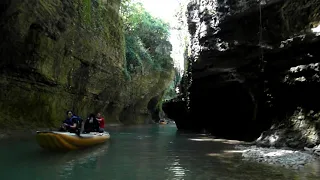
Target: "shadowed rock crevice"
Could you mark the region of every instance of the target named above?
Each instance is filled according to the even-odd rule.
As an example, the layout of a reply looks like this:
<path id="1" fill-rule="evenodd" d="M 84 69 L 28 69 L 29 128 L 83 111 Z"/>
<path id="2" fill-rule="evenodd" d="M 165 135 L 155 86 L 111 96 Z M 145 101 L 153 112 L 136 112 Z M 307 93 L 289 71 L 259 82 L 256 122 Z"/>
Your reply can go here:
<path id="1" fill-rule="evenodd" d="M 161 102 L 161 97 L 159 96 L 155 96 L 157 97 L 154 97 L 149 101 L 148 106 L 148 110 L 151 114 L 152 118 L 155 122 L 159 122 L 160 118 L 160 114 L 159 114 L 161 110 L 158 105 L 159 103 L 159 99 Z"/>
<path id="2" fill-rule="evenodd" d="M 202 124 L 203 128 L 210 132 L 214 132 L 214 135 L 219 136 L 230 136 L 226 138 L 232 138 L 232 136 L 238 135 L 245 139 L 247 133 L 251 130 L 250 125 L 256 123 L 252 120 L 254 120 L 254 116 L 255 106 L 247 90 L 242 87 L 242 85 L 237 82 L 229 83 L 225 85 L 216 86 L 213 80 L 211 84 L 202 82 L 208 82 L 208 79 L 212 79 L 211 75 L 205 78 L 201 78 L 201 80 L 195 81 L 190 91 L 191 93 L 190 98 L 192 99 L 191 104 L 192 111 L 193 117 L 197 119 L 194 123 L 199 122 Z"/>

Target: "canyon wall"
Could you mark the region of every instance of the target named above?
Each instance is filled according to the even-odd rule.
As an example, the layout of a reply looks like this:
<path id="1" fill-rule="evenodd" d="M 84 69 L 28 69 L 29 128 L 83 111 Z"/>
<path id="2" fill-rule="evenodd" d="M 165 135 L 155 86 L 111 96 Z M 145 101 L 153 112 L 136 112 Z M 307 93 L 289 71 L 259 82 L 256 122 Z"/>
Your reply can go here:
<path id="1" fill-rule="evenodd" d="M 319 144 L 320 114 L 319 92 L 320 88 L 319 59 L 319 32 L 320 17 L 318 10 L 320 6 L 320 0 L 307 1 L 303 0 L 269 0 L 261 1 L 261 6 L 256 0 L 243 0 L 239 1 L 223 0 L 194 0 L 189 3 L 187 12 L 189 32 L 191 36 L 191 54 L 188 58 L 189 68 L 184 77 L 182 87 L 183 92 L 180 97 L 164 104 L 164 110 L 170 118 L 174 119 L 179 129 L 199 132 L 204 130 L 216 136 L 246 140 L 253 140 L 259 137 L 258 141 L 262 144 L 294 147 L 308 145 Z"/>
<path id="2" fill-rule="evenodd" d="M 148 106 L 150 99 L 157 102 L 174 76 L 173 68 L 166 71 L 149 71 L 141 73 L 137 72 L 129 77 L 125 66 L 125 49 L 122 19 L 119 14 L 120 0 L 97 1 L 93 0 L 5 0 L 0 2 L 0 86 L 1 90 L 0 97 L 0 122 L 1 128 L 19 128 L 56 126 L 64 119 L 66 110 L 72 110 L 78 115 L 84 118 L 90 113 L 102 112 L 108 123 L 140 124 L 150 117 Z M 157 103 L 149 105 L 151 110 Z"/>

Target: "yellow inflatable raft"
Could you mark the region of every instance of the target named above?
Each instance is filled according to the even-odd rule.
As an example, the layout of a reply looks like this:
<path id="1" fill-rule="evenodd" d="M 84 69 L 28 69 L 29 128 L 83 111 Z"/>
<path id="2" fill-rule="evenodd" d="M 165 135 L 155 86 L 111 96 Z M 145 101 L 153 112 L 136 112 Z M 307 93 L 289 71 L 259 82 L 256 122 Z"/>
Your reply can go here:
<path id="1" fill-rule="evenodd" d="M 81 134 L 80 137 L 74 133 L 65 132 L 51 131 L 37 131 L 36 138 L 37 142 L 42 148 L 52 150 L 72 150 L 81 149 L 89 147 L 106 142 L 110 138 L 110 134 L 108 132 L 100 133 Z"/>

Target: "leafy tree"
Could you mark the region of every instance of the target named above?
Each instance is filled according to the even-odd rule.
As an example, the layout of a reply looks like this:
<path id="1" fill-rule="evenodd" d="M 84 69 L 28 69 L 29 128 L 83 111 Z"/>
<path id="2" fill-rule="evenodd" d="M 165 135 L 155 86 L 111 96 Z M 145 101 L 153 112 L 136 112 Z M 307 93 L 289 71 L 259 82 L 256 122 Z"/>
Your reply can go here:
<path id="1" fill-rule="evenodd" d="M 138 72 L 137 70 L 141 71 L 145 68 L 151 68 L 155 70 L 167 70 L 173 67 L 173 61 L 170 55 L 172 48 L 171 44 L 168 40 L 169 34 L 169 24 L 165 23 L 160 19 L 154 17 L 148 12 L 146 10 L 141 3 L 137 2 L 133 2 L 130 0 L 124 0 L 121 7 L 120 11 L 122 15 L 124 22 L 124 26 L 126 45 L 126 58 L 127 68 L 130 73 Z"/>
<path id="2" fill-rule="evenodd" d="M 169 35 L 170 27 L 168 23 L 166 23 L 160 19 L 154 17 L 144 8 L 142 3 L 134 2 L 131 0 L 122 0 L 122 4 L 120 10 L 124 23 L 124 28 L 126 47 L 126 69 L 129 74 L 138 73 L 142 73 L 146 70 L 166 71 L 170 70 L 171 71 L 173 67 L 173 60 L 170 55 L 172 50 L 172 46 L 168 39 L 169 39 Z M 162 96 L 162 100 L 166 100 L 174 98 L 177 96 L 176 90 L 181 80 L 181 75 L 176 68 L 175 77 L 167 89 Z M 159 107 L 161 107 L 162 101 L 160 101 Z"/>

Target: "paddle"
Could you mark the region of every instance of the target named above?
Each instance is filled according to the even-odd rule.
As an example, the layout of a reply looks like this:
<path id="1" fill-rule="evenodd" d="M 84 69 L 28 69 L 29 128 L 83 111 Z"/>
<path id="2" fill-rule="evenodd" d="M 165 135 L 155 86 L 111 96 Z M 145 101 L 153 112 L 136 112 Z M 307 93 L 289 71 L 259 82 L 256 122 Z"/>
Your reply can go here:
<path id="1" fill-rule="evenodd" d="M 80 132 L 81 133 L 79 129 L 76 129 L 75 133 L 78 137 L 82 138 L 82 136 L 80 136 Z"/>
<path id="2" fill-rule="evenodd" d="M 83 132 L 84 126 L 83 120 L 78 116 L 76 116 L 77 122 L 76 120 L 75 124 L 76 122 L 75 133 L 78 137 L 82 138 L 82 136 L 80 136 L 81 132 Z M 79 126 L 79 125 L 81 125 L 80 129 Z"/>
<path id="3" fill-rule="evenodd" d="M 81 132 L 85 131 L 84 130 L 84 126 L 85 122 L 83 122 L 82 118 L 80 121 L 81 126 L 79 130 L 79 128 L 76 129 L 76 134 L 77 136 L 82 138 L 82 136 L 80 136 Z"/>

